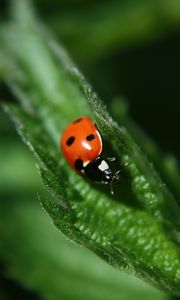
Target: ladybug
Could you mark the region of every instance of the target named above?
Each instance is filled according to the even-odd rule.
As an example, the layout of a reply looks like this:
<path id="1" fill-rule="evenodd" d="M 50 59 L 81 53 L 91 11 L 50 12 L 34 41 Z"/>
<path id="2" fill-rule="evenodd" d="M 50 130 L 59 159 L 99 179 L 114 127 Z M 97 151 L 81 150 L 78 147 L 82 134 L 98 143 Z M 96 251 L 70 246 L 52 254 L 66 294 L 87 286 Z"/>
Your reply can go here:
<path id="1" fill-rule="evenodd" d="M 111 157 L 104 160 L 101 155 L 102 154 L 103 146 L 101 137 L 96 125 L 94 123 L 89 117 L 85 116 L 80 118 L 69 124 L 62 134 L 61 139 L 61 148 L 64 155 L 66 159 L 69 164 L 77 173 L 90 179 L 96 182 L 104 184 L 111 184 L 111 192 L 113 195 L 112 184 L 114 180 L 119 181 L 120 177 L 120 171 L 113 173 L 108 163 L 109 162 L 115 161 L 115 157 Z"/>

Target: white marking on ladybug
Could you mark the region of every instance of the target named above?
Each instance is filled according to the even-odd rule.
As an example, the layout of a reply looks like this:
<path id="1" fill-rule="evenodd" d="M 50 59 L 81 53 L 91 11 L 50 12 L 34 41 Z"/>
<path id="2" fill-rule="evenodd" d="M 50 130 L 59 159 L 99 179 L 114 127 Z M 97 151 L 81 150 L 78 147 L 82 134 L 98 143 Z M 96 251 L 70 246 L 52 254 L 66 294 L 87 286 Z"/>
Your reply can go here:
<path id="1" fill-rule="evenodd" d="M 86 167 L 89 163 L 89 161 L 85 161 L 84 163 L 83 161 L 83 167 Z"/>
<path id="2" fill-rule="evenodd" d="M 109 169 L 109 167 L 105 160 L 102 160 L 101 164 L 97 167 L 103 172 L 108 169 Z"/>
<path id="3" fill-rule="evenodd" d="M 93 148 L 87 143 L 83 141 L 82 144 L 83 145 L 85 149 L 90 150 Z"/>

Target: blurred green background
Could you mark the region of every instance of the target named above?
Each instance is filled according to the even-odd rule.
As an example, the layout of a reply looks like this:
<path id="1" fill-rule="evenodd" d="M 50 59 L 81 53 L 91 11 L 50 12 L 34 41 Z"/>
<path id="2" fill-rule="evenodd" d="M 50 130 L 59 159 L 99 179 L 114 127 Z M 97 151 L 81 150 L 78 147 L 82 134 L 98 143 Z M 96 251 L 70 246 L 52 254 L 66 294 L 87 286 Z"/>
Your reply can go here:
<path id="1" fill-rule="evenodd" d="M 63 44 L 108 107 L 111 112 L 118 96 L 128 101 L 130 114 L 135 121 L 153 138 L 165 152 L 173 153 L 180 158 L 179 126 L 180 90 L 179 86 L 180 52 L 180 0 L 136 0 L 111 1 L 95 0 L 36 0 L 34 3 L 41 18 Z M 151 288 L 131 277 L 127 277 L 112 269 L 89 252 L 70 243 L 58 234 L 36 199 L 37 191 L 45 192 L 37 173 L 34 160 L 15 132 L 7 117 L 1 111 L 0 116 L 0 231 L 1 239 L 0 243 L 1 267 L 0 299 L 131 299 L 140 299 L 145 292 L 147 300 L 153 297 L 164 299 L 171 298 Z M 0 93 L 2 100 L 11 101 L 16 101 L 8 90 L 6 85 L 1 78 Z M 10 1 L 1 1 L 0 17 L 2 23 L 7 19 Z M 31 225 L 31 217 L 35 219 L 40 228 L 36 233 L 36 228 Z M 68 261 L 59 258 L 59 253 L 69 253 Z M 47 241 L 46 246 L 41 244 L 42 237 L 46 237 Z M 50 271 L 54 272 L 54 279 L 47 277 Z M 83 261 L 87 263 L 86 267 L 81 266 Z M 34 257 L 39 257 L 38 263 Z"/>

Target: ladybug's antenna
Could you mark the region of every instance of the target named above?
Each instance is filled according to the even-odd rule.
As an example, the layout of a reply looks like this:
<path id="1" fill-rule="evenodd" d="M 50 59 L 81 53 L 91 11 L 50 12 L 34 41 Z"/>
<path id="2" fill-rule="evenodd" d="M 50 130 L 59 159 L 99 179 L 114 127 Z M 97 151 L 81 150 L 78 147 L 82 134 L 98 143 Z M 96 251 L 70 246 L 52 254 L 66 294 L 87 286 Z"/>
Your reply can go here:
<path id="1" fill-rule="evenodd" d="M 111 182 L 110 183 L 110 192 L 113 197 L 114 194 L 113 185 L 114 177 L 113 175 Z"/>
<path id="2" fill-rule="evenodd" d="M 112 177 L 112 179 L 110 183 L 110 190 L 112 197 L 114 195 L 113 184 L 114 180 L 115 180 L 119 181 L 120 179 L 120 175 L 121 171 L 119 169 Z"/>

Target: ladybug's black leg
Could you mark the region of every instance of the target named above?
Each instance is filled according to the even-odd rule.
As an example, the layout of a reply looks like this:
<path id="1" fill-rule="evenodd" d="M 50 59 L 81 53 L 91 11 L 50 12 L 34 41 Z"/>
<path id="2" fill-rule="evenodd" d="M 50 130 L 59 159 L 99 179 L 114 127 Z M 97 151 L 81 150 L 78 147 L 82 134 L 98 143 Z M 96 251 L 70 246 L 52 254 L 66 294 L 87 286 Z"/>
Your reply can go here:
<path id="1" fill-rule="evenodd" d="M 110 187 L 111 195 L 114 195 L 113 184 L 114 180 L 119 181 L 120 181 L 121 175 L 120 177 L 121 171 L 122 170 L 119 170 L 116 172 L 115 173 L 112 177 L 110 184 Z"/>
<path id="2" fill-rule="evenodd" d="M 110 162 L 112 162 L 116 160 L 116 158 L 114 157 L 107 157 L 107 161 Z"/>
<path id="3" fill-rule="evenodd" d="M 101 183 L 106 185 L 109 184 L 109 181 L 102 181 Z"/>
<path id="4" fill-rule="evenodd" d="M 118 180 L 119 181 L 121 177 L 121 170 L 117 170 L 119 171 L 115 172 L 114 176 L 113 176 L 115 180 Z"/>

